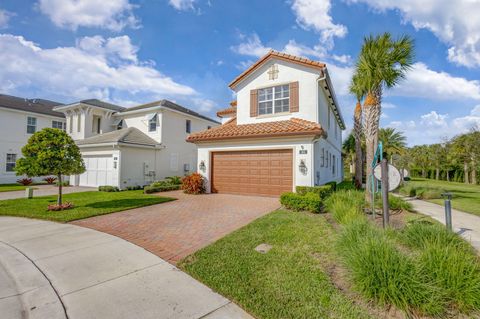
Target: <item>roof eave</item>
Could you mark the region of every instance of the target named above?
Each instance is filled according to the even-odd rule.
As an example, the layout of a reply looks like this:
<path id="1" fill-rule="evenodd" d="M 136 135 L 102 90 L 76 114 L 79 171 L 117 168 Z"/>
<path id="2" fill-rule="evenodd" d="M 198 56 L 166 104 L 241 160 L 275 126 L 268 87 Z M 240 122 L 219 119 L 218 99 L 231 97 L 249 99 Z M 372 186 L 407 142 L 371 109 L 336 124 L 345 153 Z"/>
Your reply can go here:
<path id="1" fill-rule="evenodd" d="M 206 138 L 198 138 L 200 139 L 192 138 L 193 139 L 187 138 L 186 141 L 193 143 L 200 142 L 212 141 L 229 140 L 239 140 L 244 139 L 251 140 L 249 139 L 268 138 L 294 137 L 299 136 L 311 136 L 316 138 L 319 137 L 326 137 L 326 132 L 322 129 L 323 130 L 315 131 L 289 132 L 278 133 L 258 134 L 255 135 L 225 136 Z"/>

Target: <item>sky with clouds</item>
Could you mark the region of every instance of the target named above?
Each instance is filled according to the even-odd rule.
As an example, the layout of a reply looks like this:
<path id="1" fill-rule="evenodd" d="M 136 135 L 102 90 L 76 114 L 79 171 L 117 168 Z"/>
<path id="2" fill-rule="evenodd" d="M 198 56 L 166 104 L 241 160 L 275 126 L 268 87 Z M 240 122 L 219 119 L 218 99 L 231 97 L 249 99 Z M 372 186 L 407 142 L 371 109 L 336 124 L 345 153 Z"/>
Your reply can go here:
<path id="1" fill-rule="evenodd" d="M 227 84 L 269 49 L 273 49 L 326 62 L 348 127 L 346 133 L 350 130 L 355 99 L 347 91 L 353 66 L 364 36 L 388 31 L 394 35 L 408 34 L 415 40 L 416 64 L 397 88 L 385 92 L 381 125 L 395 128 L 404 132 L 410 145 L 440 142 L 444 138 L 467 131 L 480 122 L 480 0 L 423 0 L 420 6 L 418 0 L 272 0 L 268 1 L 250 0 L 233 1 L 205 0 L 0 0 L 0 93 L 32 98 L 44 98 L 66 103 L 88 98 L 96 98 L 127 106 L 166 98 L 211 116 L 234 98 Z"/>

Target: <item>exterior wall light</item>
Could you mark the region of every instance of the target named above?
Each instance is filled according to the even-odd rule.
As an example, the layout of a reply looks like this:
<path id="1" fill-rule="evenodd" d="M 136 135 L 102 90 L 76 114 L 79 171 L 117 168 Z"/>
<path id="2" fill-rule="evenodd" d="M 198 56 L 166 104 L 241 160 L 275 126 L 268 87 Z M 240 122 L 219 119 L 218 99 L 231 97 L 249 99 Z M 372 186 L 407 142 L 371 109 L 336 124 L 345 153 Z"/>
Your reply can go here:
<path id="1" fill-rule="evenodd" d="M 300 160 L 299 169 L 301 173 L 305 175 L 307 172 L 307 167 L 304 160 L 302 160 L 304 159 Z"/>
<path id="2" fill-rule="evenodd" d="M 206 168 L 205 162 L 206 161 L 202 160 L 199 165 L 199 169 L 203 172 L 205 172 Z"/>

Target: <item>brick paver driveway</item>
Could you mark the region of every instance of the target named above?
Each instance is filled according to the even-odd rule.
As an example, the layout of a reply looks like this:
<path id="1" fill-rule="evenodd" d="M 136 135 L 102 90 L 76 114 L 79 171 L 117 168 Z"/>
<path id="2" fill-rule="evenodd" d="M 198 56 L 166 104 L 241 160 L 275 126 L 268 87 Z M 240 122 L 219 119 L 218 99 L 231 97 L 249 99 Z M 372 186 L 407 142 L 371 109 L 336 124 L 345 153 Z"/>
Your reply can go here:
<path id="1" fill-rule="evenodd" d="M 233 195 L 225 194 L 191 195 L 184 194 L 180 191 L 158 194 L 164 196 L 178 198 L 176 201 L 100 216 L 72 222 L 77 225 L 91 228 L 120 237 L 146 249 L 173 264 L 190 254 L 204 247 L 231 232 L 249 223 L 253 220 L 264 215 L 280 206 L 278 198 Z"/>

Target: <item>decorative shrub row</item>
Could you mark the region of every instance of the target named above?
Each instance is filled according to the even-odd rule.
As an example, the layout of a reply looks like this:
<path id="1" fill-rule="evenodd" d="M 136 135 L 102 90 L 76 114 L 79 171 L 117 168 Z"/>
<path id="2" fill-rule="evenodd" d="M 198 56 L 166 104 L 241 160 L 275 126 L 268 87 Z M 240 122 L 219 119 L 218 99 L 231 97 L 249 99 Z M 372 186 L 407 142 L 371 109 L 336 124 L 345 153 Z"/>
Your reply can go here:
<path id="1" fill-rule="evenodd" d="M 106 186 L 100 186 L 98 187 L 98 191 L 105 192 L 118 192 L 121 190 L 118 187 L 114 186 L 104 185 Z"/>
<path id="2" fill-rule="evenodd" d="M 22 179 L 18 179 L 17 182 L 18 183 L 24 186 L 27 186 L 33 183 L 33 180 L 30 178 L 20 178 Z"/>
<path id="3" fill-rule="evenodd" d="M 324 185 L 320 186 L 312 186 L 314 187 L 308 186 L 296 186 L 296 193 L 300 195 L 304 195 L 308 193 L 312 193 L 316 194 L 323 200 L 333 193 L 334 189 L 335 188 L 331 185 Z"/>
<path id="4" fill-rule="evenodd" d="M 144 192 L 145 194 L 149 194 L 159 192 L 171 191 L 180 189 L 180 185 L 166 184 L 158 185 L 158 183 L 157 182 L 156 186 L 153 184 L 149 186 L 144 187 Z"/>
<path id="5" fill-rule="evenodd" d="M 308 192 L 302 195 L 296 193 L 288 192 L 282 194 L 280 198 L 281 204 L 287 208 L 296 211 L 308 211 L 313 213 L 317 213 L 321 212 L 322 206 L 322 201 L 319 195 L 315 193 Z"/>

